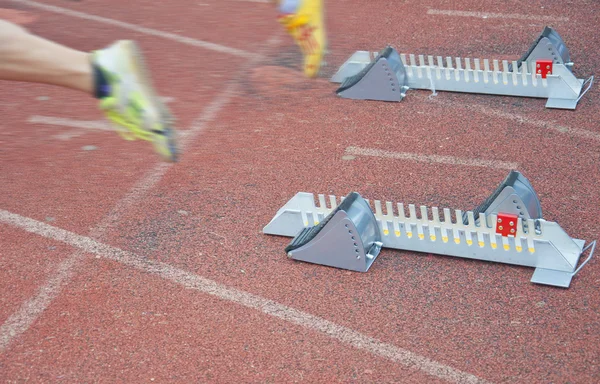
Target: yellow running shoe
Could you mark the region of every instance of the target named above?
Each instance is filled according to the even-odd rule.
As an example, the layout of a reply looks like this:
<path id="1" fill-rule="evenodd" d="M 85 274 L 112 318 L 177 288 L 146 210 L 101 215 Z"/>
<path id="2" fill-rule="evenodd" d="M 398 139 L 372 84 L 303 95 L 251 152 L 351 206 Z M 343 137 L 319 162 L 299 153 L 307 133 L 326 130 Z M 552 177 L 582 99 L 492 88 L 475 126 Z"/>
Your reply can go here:
<path id="1" fill-rule="evenodd" d="M 92 52 L 91 56 L 96 78 L 96 87 L 101 87 L 96 96 L 100 99 L 99 106 L 109 120 L 116 124 L 117 130 L 121 136 L 127 140 L 141 139 L 152 142 L 156 151 L 166 160 L 176 162 L 177 158 L 175 131 L 172 127 L 173 119 L 168 109 L 155 92 L 149 74 L 146 69 L 141 51 L 135 42 L 128 40 L 120 40 L 106 48 Z M 101 78 L 100 84 L 97 78 Z"/>
<path id="2" fill-rule="evenodd" d="M 321 67 L 322 62 L 327 43 L 324 22 L 324 11 L 323 0 L 300 0 L 300 4 L 295 14 L 284 14 L 279 16 L 278 20 L 287 30 L 299 46 L 304 56 L 304 71 L 305 75 L 312 78 L 317 76 Z"/>

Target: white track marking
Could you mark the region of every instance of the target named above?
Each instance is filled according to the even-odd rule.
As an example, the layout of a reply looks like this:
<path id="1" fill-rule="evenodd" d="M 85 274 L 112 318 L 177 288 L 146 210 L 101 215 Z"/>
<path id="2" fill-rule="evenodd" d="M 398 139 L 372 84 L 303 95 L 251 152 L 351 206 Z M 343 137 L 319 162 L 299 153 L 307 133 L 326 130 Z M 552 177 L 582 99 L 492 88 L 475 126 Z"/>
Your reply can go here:
<path id="1" fill-rule="evenodd" d="M 505 169 L 518 169 L 518 164 L 517 163 L 494 160 L 470 159 L 459 158 L 451 156 L 431 155 L 427 155 L 412 153 L 385 151 L 386 150 L 352 147 L 348 147 L 346 150 L 346 154 L 363 156 L 367 156 L 385 158 L 404 160 L 429 163 L 438 163 L 454 165 L 469 166 Z"/>
<path id="2" fill-rule="evenodd" d="M 25 5 L 32 7 L 59 14 L 83 19 L 111 25 L 152 36 L 160 37 L 183 44 L 246 58 L 253 58 L 257 54 L 218 44 L 192 38 L 172 33 L 162 31 L 137 25 L 108 18 L 85 13 L 69 9 L 28 0 L 8 0 L 14 3 Z"/>
<path id="3" fill-rule="evenodd" d="M 348 345 L 450 382 L 459 383 L 485 383 L 486 381 L 476 376 L 456 369 L 410 351 L 375 339 L 350 328 L 342 326 L 325 319 L 293 308 L 263 297 L 230 287 L 162 262 L 156 261 L 97 241 L 91 238 L 81 235 L 0 209 L 0 222 L 10 225 L 40 236 L 65 243 L 81 250 L 81 252 L 94 254 L 107 259 L 113 260 L 146 273 L 157 276 L 183 286 L 244 306 L 308 329 L 319 332 Z M 0 341 L 0 349 L 7 343 L 3 337 Z M 5 333 L 0 327 L 1 336 Z"/>
<path id="4" fill-rule="evenodd" d="M 53 137 L 60 140 L 69 140 L 75 137 L 78 137 L 86 133 L 85 131 L 115 131 L 115 128 L 108 122 L 104 120 L 94 120 L 90 121 L 65 118 L 33 115 L 28 120 L 29 123 L 49 125 L 64 127 L 78 128 L 77 129 L 54 135 Z"/>
<path id="5" fill-rule="evenodd" d="M 53 300 L 57 297 L 63 284 L 70 279 L 75 269 L 81 262 L 84 256 L 84 252 L 76 252 L 72 255 L 58 264 L 57 270 L 45 283 L 38 291 L 36 295 L 23 303 L 17 312 L 13 313 L 0 327 L 0 353 L 5 351 L 13 339 L 27 330 L 43 310 L 48 307 Z"/>
<path id="6" fill-rule="evenodd" d="M 510 112 L 506 112 L 502 110 L 474 104 L 468 104 L 468 109 L 472 111 L 496 118 L 501 118 L 517 122 L 534 126 L 539 128 L 552 130 L 561 133 L 579 137 L 586 139 L 591 139 L 596 141 L 600 141 L 600 132 L 596 132 L 584 129 L 570 127 L 558 124 L 554 122 L 531 118 Z M 448 101 L 443 101 L 439 99 L 431 99 L 432 102 L 442 105 L 450 106 L 458 108 L 465 108 L 465 104 Z"/>
<path id="7" fill-rule="evenodd" d="M 85 129 L 92 130 L 110 131 L 114 131 L 114 129 L 107 121 L 103 120 L 81 120 L 66 118 L 32 115 L 28 120 L 29 123 L 42 124 Z"/>
<path id="8" fill-rule="evenodd" d="M 69 140 L 75 137 L 78 137 L 86 133 L 81 130 L 94 130 L 115 132 L 115 127 L 111 123 L 106 120 L 82 120 L 49 116 L 43 116 L 33 115 L 28 120 L 29 123 L 49 125 L 65 127 L 78 128 L 78 129 L 55 135 L 53 136 L 60 140 Z M 170 97 L 162 97 L 162 100 L 166 105 L 174 102 L 176 98 Z"/>
<path id="9" fill-rule="evenodd" d="M 474 12 L 466 11 L 450 10 L 428 9 L 427 14 L 430 15 L 457 16 L 455 17 L 471 17 L 485 19 L 492 18 L 525 20 L 529 21 L 546 22 L 564 22 L 569 21 L 568 17 L 551 16 L 535 15 L 513 14 L 482 12 Z"/>

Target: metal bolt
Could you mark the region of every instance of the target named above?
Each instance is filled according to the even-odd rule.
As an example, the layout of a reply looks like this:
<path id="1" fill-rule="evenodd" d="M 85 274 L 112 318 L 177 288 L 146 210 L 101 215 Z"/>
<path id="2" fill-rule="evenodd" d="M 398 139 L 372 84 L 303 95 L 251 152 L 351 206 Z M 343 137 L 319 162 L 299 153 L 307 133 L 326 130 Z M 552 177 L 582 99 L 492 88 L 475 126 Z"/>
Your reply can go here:
<path id="1" fill-rule="evenodd" d="M 515 233 L 515 230 L 513 229 L 510 230 L 511 233 Z"/>
<path id="2" fill-rule="evenodd" d="M 511 220 L 509 225 L 511 226 L 514 226 L 514 222 L 512 221 Z"/>
<path id="3" fill-rule="evenodd" d="M 503 230 L 503 227 L 501 226 L 499 226 L 499 230 Z"/>
<path id="4" fill-rule="evenodd" d="M 502 221 L 502 219 L 500 218 L 498 218 L 498 223 L 501 223 Z"/>
<path id="5" fill-rule="evenodd" d="M 547 65 L 547 69 L 550 69 L 550 65 Z"/>

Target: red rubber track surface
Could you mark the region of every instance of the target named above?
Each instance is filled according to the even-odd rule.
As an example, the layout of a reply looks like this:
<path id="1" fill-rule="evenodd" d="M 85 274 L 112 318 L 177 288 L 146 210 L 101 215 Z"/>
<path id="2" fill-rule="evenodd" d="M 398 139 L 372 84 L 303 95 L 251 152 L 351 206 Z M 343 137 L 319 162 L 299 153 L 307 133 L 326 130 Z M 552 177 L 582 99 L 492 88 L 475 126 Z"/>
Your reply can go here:
<path id="1" fill-rule="evenodd" d="M 384 249 L 369 272 L 364 274 L 290 261 L 283 251 L 291 239 L 264 235 L 261 231 L 280 207 L 299 191 L 344 196 L 353 190 L 370 199 L 469 210 L 481 203 L 507 175 L 509 169 L 349 155 L 349 147 L 515 164 L 532 183 L 541 200 L 545 219 L 555 221 L 572 237 L 591 241 L 600 237 L 600 141 L 598 87 L 592 87 L 574 111 L 545 109 L 546 100 L 411 90 L 400 104 L 339 99 L 329 78 L 355 50 L 379 51 L 388 43 L 405 53 L 497 59 L 518 59 L 547 24 L 553 26 L 568 44 L 578 77 L 586 78 L 599 72 L 600 38 L 596 30 L 600 4 L 590 1 L 567 5 L 559 1 L 508 2 L 356 0 L 326 3 L 330 55 L 319 79 L 307 79 L 302 76 L 300 51 L 276 22 L 276 11 L 267 3 L 246 1 L 73 1 L 53 0 L 42 3 L 60 8 L 40 8 L 37 3 L 0 1 L 0 15 L 50 39 L 87 52 L 127 37 L 139 42 L 161 95 L 168 97 L 180 131 L 190 135 L 180 162 L 147 178 L 163 166 L 148 143 L 124 141 L 116 133 L 82 126 L 103 119 L 93 99 L 75 92 L 43 85 L 0 82 L 0 209 L 129 252 L 142 260 L 180 270 L 312 315 L 489 382 L 532 383 L 588 383 L 600 381 L 599 360 L 600 266 L 594 257 L 573 280 L 569 290 L 530 284 L 532 268 Z M 4 382 L 411 382 L 453 382 L 451 373 L 432 376 L 403 357 L 387 358 L 318 330 L 232 302 L 224 294 L 207 295 L 159 272 L 104 258 L 102 252 L 84 251 L 46 303 L 24 311 L 78 251 L 73 242 L 57 240 L 0 220 L 0 379 Z M 434 10 L 492 13 L 488 18 L 438 14 Z M 46 123 L 51 118 L 66 119 L 83 127 Z M 224 52 L 200 46 L 200 41 L 227 47 Z M 265 55 L 253 63 L 238 52 Z M 131 201 L 129 192 L 141 185 L 143 190 Z"/>

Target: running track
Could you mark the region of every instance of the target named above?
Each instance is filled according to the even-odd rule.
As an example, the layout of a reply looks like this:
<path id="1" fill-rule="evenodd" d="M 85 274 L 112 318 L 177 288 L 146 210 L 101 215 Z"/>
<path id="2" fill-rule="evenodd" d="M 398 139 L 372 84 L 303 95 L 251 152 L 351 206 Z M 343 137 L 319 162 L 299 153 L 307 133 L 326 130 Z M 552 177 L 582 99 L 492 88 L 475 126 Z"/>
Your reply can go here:
<path id="1" fill-rule="evenodd" d="M 547 24 L 556 28 L 568 45 L 579 77 L 598 74 L 600 39 L 596 29 L 600 5 L 591 1 L 566 6 L 560 1 L 494 3 L 463 0 L 459 2 L 356 0 L 326 4 L 331 53 L 321 78 L 311 81 L 300 76 L 300 52 L 276 22 L 274 9 L 265 1 L 223 0 L 128 1 L 0 0 L 0 17 L 12 20 L 43 36 L 86 51 L 125 37 L 140 42 L 156 83 L 177 117 L 185 152 L 179 164 L 162 164 L 147 145 L 121 140 L 103 120 L 93 101 L 66 89 L 1 82 L 0 165 L 0 381 L 7 382 L 393 382 L 590 383 L 599 381 L 600 329 L 600 267 L 595 257 L 574 279 L 568 290 L 530 284 L 532 269 L 384 249 L 369 273 L 361 274 L 290 261 L 282 251 L 290 239 L 262 235 L 262 228 L 282 205 L 298 191 L 344 196 L 353 189 L 369 199 L 469 210 L 481 203 L 514 166 L 530 179 L 542 201 L 546 219 L 558 222 L 571 236 L 592 241 L 600 237 L 600 141 L 598 88 L 594 86 L 574 111 L 544 109 L 545 100 L 415 91 L 399 104 L 351 101 L 337 98 L 328 79 L 354 50 L 379 50 L 389 43 L 402 52 L 449 56 L 517 59 Z M 445 161 L 432 161 L 429 155 L 444 156 Z"/>

